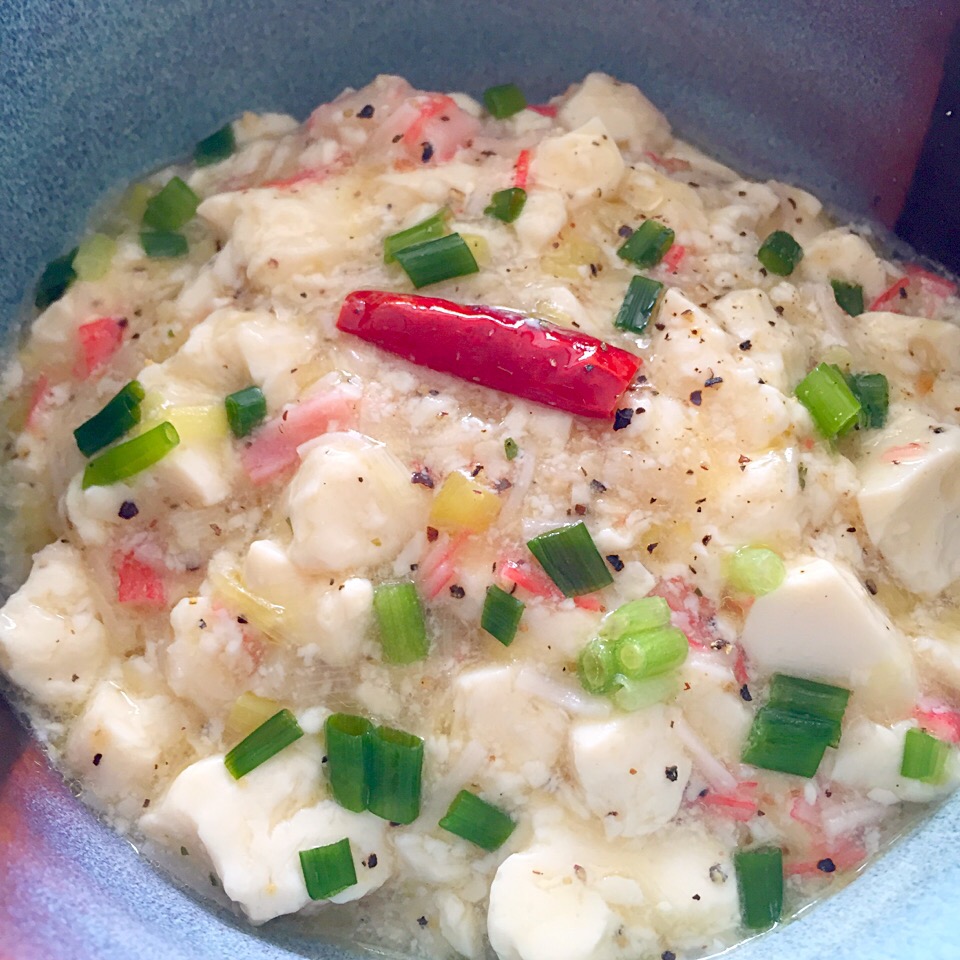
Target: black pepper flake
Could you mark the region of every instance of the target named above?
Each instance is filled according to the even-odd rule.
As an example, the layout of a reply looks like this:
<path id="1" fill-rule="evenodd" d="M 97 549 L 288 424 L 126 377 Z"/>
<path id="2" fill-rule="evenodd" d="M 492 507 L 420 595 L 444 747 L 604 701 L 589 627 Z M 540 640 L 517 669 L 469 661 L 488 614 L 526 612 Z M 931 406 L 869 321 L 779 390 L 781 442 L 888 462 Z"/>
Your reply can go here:
<path id="1" fill-rule="evenodd" d="M 200 630 L 206 629 L 207 625 L 204 619 L 200 619 L 198 623 L 198 626 Z"/>
<path id="2" fill-rule="evenodd" d="M 780 305 L 773 307 L 778 316 L 783 316 L 784 312 L 784 307 Z"/>
<path id="3" fill-rule="evenodd" d="M 747 339 L 739 343 L 739 349 L 742 351 L 749 351 L 752 347 L 752 343 L 750 339 Z"/>
<path id="4" fill-rule="evenodd" d="M 648 553 L 652 554 L 658 546 L 659 544 L 658 542 L 654 542 L 647 545 L 646 549 Z"/>
<path id="5" fill-rule="evenodd" d="M 94 755 L 92 762 L 94 766 L 99 766 L 102 759 L 102 753 L 98 753 Z"/>
<path id="6" fill-rule="evenodd" d="M 512 482 L 506 478 L 500 478 L 493 485 L 494 490 L 499 493 L 506 491 L 512 487 Z"/>
<path id="7" fill-rule="evenodd" d="M 676 960 L 676 955 L 673 951 L 667 950 L 661 954 L 661 960 Z"/>
<path id="8" fill-rule="evenodd" d="M 397 134 L 393 137 L 391 142 L 395 144 L 401 141 L 403 137 L 403 133 L 398 133 L 400 134 Z"/>
<path id="9" fill-rule="evenodd" d="M 426 535 L 428 542 L 434 542 L 438 539 L 439 533 L 438 529 L 430 526 L 426 527 Z"/>
<path id="10" fill-rule="evenodd" d="M 665 768 L 665 775 L 667 780 L 671 782 L 676 782 L 678 778 L 678 768 L 676 765 L 672 765 Z"/>
<path id="11" fill-rule="evenodd" d="M 428 919 L 424 916 L 420 916 L 416 921 L 418 925 L 422 928 L 428 926 Z"/>
<path id="12" fill-rule="evenodd" d="M 358 111 L 357 117 L 361 119 L 371 119 L 374 115 L 375 109 L 372 104 L 367 104 Z"/>
<path id="13" fill-rule="evenodd" d="M 143 802 L 142 806 L 144 809 L 148 808 L 150 804 L 150 800 L 149 798 L 145 798 Z"/>
<path id="14" fill-rule="evenodd" d="M 817 869 L 825 873 L 831 873 L 835 871 L 836 867 L 834 861 L 830 858 L 825 858 L 817 862 Z"/>
<path id="15" fill-rule="evenodd" d="M 704 381 L 704 387 L 710 387 L 718 385 L 723 382 L 723 378 L 718 376 L 713 376 Z"/>
<path id="16" fill-rule="evenodd" d="M 423 142 L 422 147 L 421 162 L 428 163 L 432 158 L 434 154 L 434 148 L 432 144 L 428 142 Z"/>
<path id="17" fill-rule="evenodd" d="M 119 508 L 118 515 L 121 519 L 128 520 L 138 516 L 139 510 L 134 501 L 124 501 Z"/>
<path id="18" fill-rule="evenodd" d="M 621 225 L 618 230 L 618 235 L 622 238 L 626 239 L 632 236 L 634 232 L 633 228 L 627 225 Z"/>
<path id="19" fill-rule="evenodd" d="M 616 572 L 619 572 L 623 570 L 625 565 L 621 558 L 617 554 L 606 555 L 605 559 Z"/>
<path id="20" fill-rule="evenodd" d="M 607 491 L 607 486 L 597 479 L 591 479 L 590 484 L 590 488 L 592 492 L 598 495 Z"/>
<path id="21" fill-rule="evenodd" d="M 367 859 L 366 865 L 369 869 L 373 869 L 377 867 L 378 863 L 378 857 L 376 853 L 371 853 Z"/>
<path id="22" fill-rule="evenodd" d="M 79 679 L 79 675 L 75 673 L 71 676 L 71 681 L 75 683 Z"/>
<path id="23" fill-rule="evenodd" d="M 712 535 L 706 534 L 701 540 L 702 544 L 706 547 L 712 539 Z"/>
<path id="24" fill-rule="evenodd" d="M 752 702 L 752 696 L 750 692 L 747 684 L 745 684 L 740 687 L 739 693 L 742 699 L 746 702 Z"/>
<path id="25" fill-rule="evenodd" d="M 700 406 L 702 402 L 702 393 L 699 389 L 695 391 L 691 392 L 690 397 L 689 395 L 690 402 L 696 406 Z"/>
<path id="26" fill-rule="evenodd" d="M 577 516 L 582 516 L 586 515 L 587 511 L 587 507 L 583 504 L 574 504 L 574 511 Z"/>
<path id="27" fill-rule="evenodd" d="M 181 846 L 180 851 L 181 856 L 188 856 L 189 852 L 185 846 Z"/>
<path id="28" fill-rule="evenodd" d="M 457 599 L 463 599 L 465 596 L 465 590 L 462 586 L 457 584 L 452 584 L 449 589 L 451 596 Z"/>
<path id="29" fill-rule="evenodd" d="M 694 894 L 692 897 L 693 900 L 698 901 L 702 898 L 699 894 Z"/>
<path id="30" fill-rule="evenodd" d="M 878 592 L 878 588 L 876 584 L 872 579 L 868 578 L 865 582 L 865 586 L 868 591 L 871 595 L 876 596 Z"/>
<path id="31" fill-rule="evenodd" d="M 473 469 L 470 474 L 471 478 L 476 478 L 483 469 L 483 465 L 477 464 Z"/>
<path id="32" fill-rule="evenodd" d="M 632 421 L 635 412 L 629 408 L 623 408 L 616 411 L 613 429 L 615 431 L 621 430 L 627 427 Z"/>
<path id="33" fill-rule="evenodd" d="M 411 477 L 411 482 L 414 484 L 420 484 L 430 489 L 434 489 L 435 483 L 427 468 L 420 470 L 414 472 Z"/>

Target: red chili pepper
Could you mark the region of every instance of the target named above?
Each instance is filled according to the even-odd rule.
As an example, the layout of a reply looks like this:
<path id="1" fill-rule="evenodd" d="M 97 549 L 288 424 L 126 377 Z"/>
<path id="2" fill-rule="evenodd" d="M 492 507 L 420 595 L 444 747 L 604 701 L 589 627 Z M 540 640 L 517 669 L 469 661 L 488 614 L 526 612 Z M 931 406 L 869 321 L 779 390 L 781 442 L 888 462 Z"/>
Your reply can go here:
<path id="1" fill-rule="evenodd" d="M 342 304 L 337 327 L 417 364 L 523 398 L 587 417 L 612 419 L 622 396 L 642 363 L 639 357 L 588 335 L 547 326 L 518 312 L 496 307 L 463 305 L 437 298 L 366 290 L 350 293 Z"/>
<path id="2" fill-rule="evenodd" d="M 528 109 L 529 109 L 543 116 L 550 118 L 556 117 L 558 113 L 558 106 L 551 104 L 528 104 Z"/>
<path id="3" fill-rule="evenodd" d="M 515 165 L 514 186 L 518 188 L 525 189 L 527 186 L 529 175 L 529 168 L 531 159 L 531 155 L 529 149 L 522 149 L 519 154 Z"/>

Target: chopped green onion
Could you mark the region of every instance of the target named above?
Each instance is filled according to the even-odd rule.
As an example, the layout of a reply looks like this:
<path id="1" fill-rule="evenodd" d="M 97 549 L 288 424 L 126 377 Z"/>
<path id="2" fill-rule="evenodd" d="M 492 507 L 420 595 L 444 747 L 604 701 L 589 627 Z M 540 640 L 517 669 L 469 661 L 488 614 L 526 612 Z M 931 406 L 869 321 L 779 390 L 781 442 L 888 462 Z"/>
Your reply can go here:
<path id="1" fill-rule="evenodd" d="M 299 852 L 300 863 L 308 895 L 312 900 L 324 900 L 334 896 L 357 883 L 356 871 L 348 837 L 331 844 Z"/>
<path id="2" fill-rule="evenodd" d="M 950 750 L 949 744 L 919 729 L 910 729 L 906 732 L 900 772 L 901 776 L 934 785 L 943 783 L 946 765 Z"/>
<path id="3" fill-rule="evenodd" d="M 578 659 L 577 670 L 583 688 L 588 692 L 595 695 L 606 694 L 612 689 L 616 673 L 616 663 L 613 645 L 600 638 L 593 638 L 583 648 Z"/>
<path id="4" fill-rule="evenodd" d="M 861 405 L 837 368 L 825 363 L 819 363 L 795 388 L 795 395 L 807 409 L 821 433 L 828 438 L 833 438 L 846 431 L 856 423 L 861 410 Z"/>
<path id="5" fill-rule="evenodd" d="M 632 679 L 622 674 L 618 674 L 614 677 L 609 694 L 615 706 L 626 712 L 633 712 L 670 699 L 678 694 L 680 687 L 680 674 L 674 671 L 643 679 Z"/>
<path id="6" fill-rule="evenodd" d="M 338 804 L 351 811 L 360 812 L 367 809 L 367 804 L 370 775 L 372 724 L 366 718 L 345 714 L 333 714 L 325 722 L 326 751 L 327 759 L 326 769 L 330 780 L 331 791 Z"/>
<path id="7" fill-rule="evenodd" d="M 79 248 L 76 247 L 68 253 L 49 262 L 44 269 L 35 289 L 35 306 L 42 311 L 61 298 L 77 277 L 73 264 Z"/>
<path id="8" fill-rule="evenodd" d="M 745 927 L 752 930 L 766 929 L 780 920 L 783 906 L 783 871 L 782 852 L 779 848 L 767 846 L 749 850 L 738 850 L 733 857 L 736 872 L 742 922 Z"/>
<path id="9" fill-rule="evenodd" d="M 266 399 L 260 388 L 254 385 L 228 395 L 224 402 L 228 422 L 232 432 L 238 438 L 242 438 L 250 434 L 266 417 L 267 409 Z"/>
<path id="10" fill-rule="evenodd" d="M 627 635 L 667 626 L 671 619 L 671 612 L 666 600 L 658 596 L 650 596 L 624 604 L 605 616 L 601 624 L 599 635 L 602 639 L 617 641 Z"/>
<path id="11" fill-rule="evenodd" d="M 120 212 L 133 223 L 141 223 L 146 209 L 146 205 L 154 193 L 146 183 L 135 183 L 128 187 L 120 201 L 119 208 Z"/>
<path id="12" fill-rule="evenodd" d="M 528 542 L 527 546 L 553 581 L 568 598 L 592 592 L 613 583 L 613 578 L 583 521 L 562 527 L 537 536 Z"/>
<path id="13" fill-rule="evenodd" d="M 614 322 L 615 328 L 641 334 L 646 328 L 663 295 L 664 285 L 660 282 L 644 276 L 634 276 L 631 280 L 625 297 Z"/>
<path id="14" fill-rule="evenodd" d="M 727 580 L 732 587 L 741 592 L 757 597 L 763 596 L 777 589 L 784 581 L 786 574 L 786 568 L 780 556 L 772 550 L 761 547 L 745 547 L 740 548 L 725 560 L 724 569 Z"/>
<path id="15" fill-rule="evenodd" d="M 771 706 L 838 722 L 842 721 L 851 692 L 844 688 L 819 682 L 778 673 L 772 676 L 768 702 Z"/>
<path id="16" fill-rule="evenodd" d="M 234 779 L 239 779 L 255 769 L 304 735 L 304 733 L 292 712 L 283 708 L 257 728 L 226 754 L 224 764 Z"/>
<path id="17" fill-rule="evenodd" d="M 487 88 L 483 94 L 484 103 L 492 116 L 497 119 L 505 119 L 523 110 L 528 105 L 525 96 L 516 84 L 510 83 Z"/>
<path id="18" fill-rule="evenodd" d="M 428 241 L 441 238 L 446 234 L 449 212 L 445 206 L 427 218 L 408 228 L 388 236 L 384 240 L 384 262 L 388 264 L 395 262 L 397 251 Z"/>
<path id="19" fill-rule="evenodd" d="M 880 373 L 846 374 L 845 380 L 851 391 L 861 405 L 859 417 L 859 426 L 863 429 L 877 429 L 885 426 L 889 405 L 889 386 L 886 376 Z"/>
<path id="20" fill-rule="evenodd" d="M 512 223 L 518 218 L 524 207 L 527 196 L 526 191 L 519 187 L 512 187 L 494 193 L 491 198 L 491 203 L 485 208 L 484 213 L 489 216 L 506 223 Z"/>
<path id="21" fill-rule="evenodd" d="M 93 486 L 106 486 L 131 477 L 157 463 L 180 443 L 180 438 L 174 426 L 167 421 L 113 448 L 87 463 L 82 482 L 83 489 Z"/>
<path id="22" fill-rule="evenodd" d="M 507 437 L 504 442 L 504 450 L 505 456 L 508 461 L 515 459 L 519 452 L 519 447 L 516 441 L 511 437 Z"/>
<path id="23" fill-rule="evenodd" d="M 468 245 L 457 232 L 447 236 L 406 247 L 396 251 L 394 256 L 417 289 L 442 281 L 479 272 L 479 267 Z"/>
<path id="24" fill-rule="evenodd" d="M 509 646 L 515 638 L 525 606 L 523 602 L 495 585 L 491 585 L 487 589 L 481 620 L 481 627 L 505 646 Z"/>
<path id="25" fill-rule="evenodd" d="M 836 303 L 848 314 L 854 317 L 864 313 L 864 291 L 861 285 L 833 279 L 831 283 Z"/>
<path id="26" fill-rule="evenodd" d="M 412 734 L 386 727 L 379 727 L 370 735 L 371 759 L 368 804 L 370 812 L 393 823 L 406 824 L 416 819 L 420 812 L 423 751 L 423 740 Z"/>
<path id="27" fill-rule="evenodd" d="M 673 670 L 683 664 L 689 651 L 689 645 L 686 635 L 678 629 L 667 626 L 623 636 L 616 644 L 614 650 L 617 672 L 624 675 L 628 680 L 646 680 Z"/>
<path id="28" fill-rule="evenodd" d="M 158 231 L 177 231 L 194 217 L 201 198 L 179 177 L 173 177 L 164 187 L 147 202 L 143 218 L 143 224 Z"/>
<path id="29" fill-rule="evenodd" d="M 126 385 L 97 413 L 74 430 L 74 437 L 80 452 L 87 457 L 120 438 L 141 420 L 141 402 L 145 395 L 143 386 L 135 379 Z"/>
<path id="30" fill-rule="evenodd" d="M 141 246 L 147 256 L 154 259 L 167 258 L 176 258 L 186 255 L 189 249 L 186 237 L 181 233 L 166 231 L 141 231 L 140 236 Z"/>
<path id="31" fill-rule="evenodd" d="M 508 839 L 515 829 L 516 824 L 512 818 L 501 810 L 467 790 L 461 790 L 451 804 L 445 815 L 439 822 L 440 827 L 490 852 L 497 850 Z"/>
<path id="32" fill-rule="evenodd" d="M 759 710 L 754 719 L 742 756 L 743 762 L 762 768 L 810 778 L 815 775 L 827 747 L 835 738 L 837 725 L 835 721 L 825 718 L 796 713 L 770 706 L 765 706 Z"/>
<path id="33" fill-rule="evenodd" d="M 803 258 L 803 250 L 790 233 L 778 230 L 772 233 L 767 237 L 759 248 L 757 256 L 764 268 L 770 273 L 780 276 L 789 276 Z"/>
<path id="34" fill-rule="evenodd" d="M 84 238 L 77 249 L 72 265 L 78 279 L 82 281 L 93 281 L 101 279 L 108 271 L 117 247 L 116 239 L 101 233 L 94 233 Z"/>
<path id="35" fill-rule="evenodd" d="M 657 265 L 675 241 L 675 232 L 656 220 L 648 219 L 638 227 L 617 252 L 619 257 L 641 268 L 648 268 Z"/>
<path id="36" fill-rule="evenodd" d="M 236 140 L 232 124 L 228 123 L 220 129 L 198 142 L 195 147 L 193 156 L 195 164 L 199 167 L 217 163 L 231 156 L 236 148 Z"/>
<path id="37" fill-rule="evenodd" d="M 416 587 L 412 581 L 381 584 L 375 589 L 373 603 L 374 610 L 378 625 L 384 660 L 389 663 L 407 664 L 426 658 L 429 647 L 423 611 Z"/>

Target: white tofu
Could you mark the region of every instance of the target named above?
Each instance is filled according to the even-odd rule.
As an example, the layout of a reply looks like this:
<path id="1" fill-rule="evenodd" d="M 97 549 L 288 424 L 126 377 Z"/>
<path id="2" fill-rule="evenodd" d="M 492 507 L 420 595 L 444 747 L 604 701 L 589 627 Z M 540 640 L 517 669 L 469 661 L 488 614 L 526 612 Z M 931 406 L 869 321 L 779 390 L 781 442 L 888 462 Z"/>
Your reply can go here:
<path id="1" fill-rule="evenodd" d="M 960 428 L 951 424 L 942 424 L 916 411 L 907 410 L 894 417 L 886 428 L 866 437 L 858 467 L 861 483 L 858 501 L 869 536 L 897 577 L 908 589 L 925 596 L 933 597 L 960 578 Z"/>
<path id="2" fill-rule="evenodd" d="M 566 604 L 544 603 L 532 603 L 527 605 L 521 621 L 521 630 L 515 643 L 520 644 L 515 649 L 522 656 L 531 656 L 539 662 L 559 661 L 565 663 L 577 658 L 581 650 L 596 632 L 600 619 L 597 613 L 580 609 L 571 604 L 572 609 L 568 609 Z"/>
<path id="3" fill-rule="evenodd" d="M 108 637 L 86 573 L 82 556 L 73 546 L 55 541 L 35 555 L 33 567 L 25 584 L 9 598 L 0 612 L 0 663 L 13 681 L 44 706 L 65 711 L 83 702 L 104 669 L 109 656 Z"/>
<path id="4" fill-rule="evenodd" d="M 692 766 L 679 738 L 671 727 L 672 712 L 660 704 L 601 722 L 576 723 L 571 730 L 570 740 L 574 771 L 589 808 L 600 819 L 609 838 L 639 836 L 653 832 L 673 818 L 679 809 Z"/>
<path id="5" fill-rule="evenodd" d="M 336 573 L 392 561 L 412 535 L 426 523 L 429 500 L 418 486 L 411 483 L 411 472 L 384 444 L 355 432 L 330 433 L 302 449 L 302 462 L 289 487 L 288 500 L 293 539 L 289 552 L 291 559 L 305 571 L 316 573 Z"/>
<path id="6" fill-rule="evenodd" d="M 786 580 L 778 589 L 756 600 L 746 617 L 741 640 L 753 670 L 763 677 L 776 671 L 833 683 L 852 689 L 863 710 L 878 717 L 904 715 L 916 701 L 917 681 L 913 662 L 905 640 L 849 569 L 826 560 L 812 557 L 788 563 Z"/>
<path id="7" fill-rule="evenodd" d="M 500 865 L 490 889 L 487 928 L 490 943 L 500 960 L 591 960 L 616 927 L 618 918 L 602 897 L 582 879 L 583 874 L 574 868 L 578 865 L 584 870 L 583 850 L 572 839 L 567 843 L 537 844 L 524 852 L 511 855 Z"/>
<path id="8" fill-rule="evenodd" d="M 529 190 L 522 216 L 517 219 L 513 225 L 524 255 L 535 256 L 557 235 L 566 223 L 567 209 L 563 195 L 558 191 L 534 187 Z"/>
<path id="9" fill-rule="evenodd" d="M 151 468 L 144 476 L 144 481 L 155 484 L 167 496 L 177 500 L 182 500 L 193 507 L 208 507 L 220 503 L 229 497 L 231 490 L 231 474 L 227 467 L 219 446 L 203 445 L 187 445 L 182 444 Z"/>
<path id="10" fill-rule="evenodd" d="M 441 934 L 458 954 L 471 960 L 478 960 L 484 955 L 480 923 L 477 908 L 449 892 L 443 892 L 437 895 L 438 918 Z"/>
<path id="11" fill-rule="evenodd" d="M 84 544 L 94 546 L 104 546 L 115 532 L 114 527 L 127 523 L 119 517 L 119 508 L 125 500 L 133 499 L 131 487 L 123 483 L 117 483 L 106 486 L 94 486 L 82 489 L 82 473 L 78 472 L 72 479 L 61 501 L 61 510 Z"/>
<path id="12" fill-rule="evenodd" d="M 334 902 L 348 902 L 378 888 L 391 875 L 393 858 L 385 837 L 386 823 L 368 813 L 351 813 L 330 800 L 319 799 L 320 745 L 302 740 L 236 781 L 224 767 L 222 754 L 208 757 L 184 769 L 151 812 L 141 819 L 141 827 L 148 835 L 162 837 L 193 852 L 199 846 L 205 851 L 228 896 L 239 904 L 253 923 L 262 923 L 277 916 L 298 911 L 310 903 L 299 863 L 299 851 L 349 838 L 359 883 L 330 898 Z M 375 867 L 370 867 L 370 854 L 376 854 Z"/>
<path id="13" fill-rule="evenodd" d="M 594 117 L 569 133 L 544 139 L 534 153 L 531 165 L 531 178 L 541 186 L 561 191 L 573 205 L 611 193 L 617 186 L 625 168 L 624 161 L 614 139 L 610 136 L 601 120 Z"/>
<path id="14" fill-rule="evenodd" d="M 867 303 L 879 296 L 888 285 L 886 266 L 866 240 L 843 227 L 823 232 L 804 246 L 804 256 L 800 265 L 800 274 L 807 279 L 824 283 L 837 279 L 863 286 Z"/>

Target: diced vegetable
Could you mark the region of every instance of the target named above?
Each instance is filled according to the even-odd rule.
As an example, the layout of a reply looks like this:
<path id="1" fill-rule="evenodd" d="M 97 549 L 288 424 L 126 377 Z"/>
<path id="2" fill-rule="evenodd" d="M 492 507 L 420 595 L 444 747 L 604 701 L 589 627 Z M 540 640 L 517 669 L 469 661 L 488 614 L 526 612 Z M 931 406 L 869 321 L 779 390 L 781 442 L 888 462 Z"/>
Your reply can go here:
<path id="1" fill-rule="evenodd" d="M 226 768 L 235 779 L 241 778 L 302 737 L 303 731 L 292 712 L 287 709 L 281 709 L 246 737 L 225 755 L 224 762 Z"/>
<path id="2" fill-rule="evenodd" d="M 742 923 L 747 929 L 756 930 L 766 929 L 779 921 L 782 913 L 783 899 L 783 862 L 782 851 L 778 848 L 768 846 L 749 850 L 738 850 L 734 856 Z"/>
<path id="3" fill-rule="evenodd" d="M 162 232 L 178 230 L 194 217 L 201 198 L 179 177 L 175 176 L 156 194 L 147 203 L 143 218 L 143 226 Z"/>
<path id="4" fill-rule="evenodd" d="M 397 251 L 429 241 L 443 237 L 447 232 L 448 209 L 444 207 L 437 211 L 429 217 L 406 229 L 386 237 L 384 241 L 384 262 L 388 264 L 396 261 L 396 255 Z"/>
<path id="5" fill-rule="evenodd" d="M 108 271 L 117 247 L 116 240 L 102 233 L 94 233 L 84 238 L 80 244 L 73 261 L 73 268 L 79 280 L 84 281 L 93 281 L 101 279 Z"/>
<path id="6" fill-rule="evenodd" d="M 519 452 L 519 447 L 516 441 L 511 437 L 507 437 L 504 442 L 504 453 L 507 460 L 511 461 L 516 458 Z"/>
<path id="7" fill-rule="evenodd" d="M 780 556 L 770 549 L 761 547 L 741 547 L 725 560 L 724 569 L 727 580 L 732 587 L 741 592 L 757 597 L 763 596 L 777 589 L 784 581 L 786 574 L 786 568 Z"/>
<path id="8" fill-rule="evenodd" d="M 265 419 L 267 410 L 266 400 L 260 388 L 256 386 L 250 386 L 226 396 L 224 403 L 227 419 L 231 430 L 236 438 L 242 438 L 250 434 Z"/>
<path id="9" fill-rule="evenodd" d="M 589 641 L 582 650 L 578 659 L 578 675 L 582 685 L 587 692 L 598 695 L 608 693 L 612 688 L 616 674 L 616 661 L 613 644 L 598 637 Z"/>
<path id="10" fill-rule="evenodd" d="M 109 485 L 133 476 L 154 465 L 175 448 L 181 442 L 177 431 L 168 421 L 107 451 L 87 464 L 83 475 L 82 488 Z"/>
<path id="11" fill-rule="evenodd" d="M 648 219 L 637 228 L 617 252 L 619 257 L 641 268 L 653 267 L 661 261 L 675 240 L 675 232 L 656 220 Z"/>
<path id="12" fill-rule="evenodd" d="M 126 385 L 96 414 L 74 430 L 74 435 L 78 448 L 83 455 L 88 457 L 121 437 L 141 420 L 141 402 L 144 397 L 144 390 L 139 381 L 134 380 Z"/>
<path id="13" fill-rule="evenodd" d="M 122 344 L 125 324 L 122 318 L 110 317 L 102 317 L 79 326 L 77 330 L 78 346 L 78 357 L 73 371 L 79 379 L 86 379 L 107 364 Z"/>
<path id="14" fill-rule="evenodd" d="M 346 297 L 337 322 L 338 328 L 375 344 L 414 363 L 526 399 L 589 417 L 612 418 L 641 361 L 637 356 L 582 333 L 548 328 L 520 313 L 498 308 L 467 306 L 436 298 L 359 290 Z"/>
<path id="15" fill-rule="evenodd" d="M 510 816 L 495 806 L 466 790 L 461 790 L 451 804 L 445 815 L 439 822 L 440 827 L 490 852 L 497 850 L 510 837 L 517 825 Z"/>
<path id="16" fill-rule="evenodd" d="M 754 719 L 742 756 L 743 762 L 759 767 L 809 778 L 815 775 L 827 747 L 836 737 L 836 723 L 829 719 L 796 713 L 770 706 L 765 706 L 759 710 Z"/>
<path id="17" fill-rule="evenodd" d="M 141 406 L 142 418 L 141 430 L 168 420 L 176 429 L 183 443 L 210 443 L 227 439 L 231 434 L 224 404 L 211 404 L 192 406 L 173 406 L 161 398 L 157 403 L 158 395 L 150 392 Z"/>
<path id="18" fill-rule="evenodd" d="M 228 123 L 196 144 L 193 156 L 195 164 L 199 167 L 214 164 L 226 159 L 233 154 L 236 148 L 236 140 L 232 124 Z"/>
<path id="19" fill-rule="evenodd" d="M 146 210 L 146 206 L 153 193 L 148 184 L 142 183 L 135 183 L 128 187 L 120 201 L 119 208 L 121 213 L 133 223 L 140 224 Z"/>
<path id="20" fill-rule="evenodd" d="M 44 269 L 35 289 L 34 303 L 38 309 L 43 310 L 62 297 L 71 284 L 76 280 L 77 276 L 73 263 L 80 248 L 76 247 L 66 254 L 49 262 Z"/>
<path id="21" fill-rule="evenodd" d="M 583 521 L 538 535 L 526 544 L 549 576 L 565 595 L 571 597 L 593 592 L 612 583 L 613 578 Z"/>
<path id="22" fill-rule="evenodd" d="M 479 268 L 475 258 L 469 247 L 459 233 L 453 233 L 446 236 L 400 248 L 394 251 L 394 256 L 417 289 L 446 280 L 478 272 Z"/>
<path id="23" fill-rule="evenodd" d="M 599 637 L 615 642 L 626 636 L 667 626 L 671 620 L 671 610 L 665 599 L 659 596 L 650 596 L 623 604 L 604 618 L 599 631 Z"/>
<path id="24" fill-rule="evenodd" d="M 512 223 L 518 218 L 524 207 L 527 195 L 525 189 L 518 187 L 512 187 L 494 193 L 491 198 L 491 203 L 485 208 L 484 213 L 489 216 L 506 223 Z"/>
<path id="25" fill-rule="evenodd" d="M 228 742 L 239 742 L 273 716 L 282 708 L 276 700 L 259 696 L 250 691 L 246 691 L 238 697 L 231 707 L 224 725 L 224 739 Z"/>
<path id="26" fill-rule="evenodd" d="M 690 648 L 686 636 L 676 628 L 665 626 L 625 635 L 616 644 L 614 650 L 617 673 L 624 675 L 628 680 L 637 681 L 646 680 L 675 669 L 684 663 Z"/>
<path id="27" fill-rule="evenodd" d="M 118 580 L 117 599 L 119 604 L 131 604 L 161 608 L 166 605 L 166 590 L 161 576 L 153 567 L 141 560 L 131 551 L 117 557 L 116 570 Z"/>
<path id="28" fill-rule="evenodd" d="M 494 491 L 459 471 L 455 471 L 447 476 L 433 500 L 430 513 L 430 525 L 442 531 L 453 532 L 467 531 L 474 532 L 484 532 L 496 520 L 501 508 L 501 500 Z"/>
<path id="29" fill-rule="evenodd" d="M 831 283 L 836 303 L 850 316 L 858 316 L 864 312 L 864 291 L 861 285 L 833 279 Z"/>
<path id="30" fill-rule="evenodd" d="M 373 606 L 378 626 L 384 661 L 395 664 L 407 664 L 426 658 L 429 646 L 423 612 L 416 586 L 410 581 L 380 584 L 374 592 Z"/>
<path id="31" fill-rule="evenodd" d="M 416 819 L 420 812 L 423 751 L 423 740 L 415 735 L 387 727 L 378 727 L 371 736 L 371 758 L 368 807 L 371 813 L 393 823 L 406 824 Z"/>
<path id="32" fill-rule="evenodd" d="M 372 725 L 367 718 L 339 713 L 326 718 L 325 729 L 327 762 L 326 767 L 334 799 L 343 807 L 354 812 L 361 812 L 367 808 L 370 774 Z"/>
<path id="33" fill-rule="evenodd" d="M 825 437 L 833 438 L 849 430 L 856 422 L 861 411 L 861 405 L 837 368 L 825 363 L 819 363 L 798 385 L 794 393 L 810 413 L 816 426 Z"/>
<path id="34" fill-rule="evenodd" d="M 241 615 L 254 627 L 270 638 L 279 641 L 284 639 L 284 626 L 286 618 L 286 611 L 284 607 L 273 603 L 249 591 L 234 570 L 219 570 L 211 567 L 208 575 L 215 594 L 220 597 L 231 610 Z"/>
<path id="35" fill-rule="evenodd" d="M 186 237 L 181 233 L 170 231 L 141 231 L 140 236 L 141 246 L 147 256 L 154 259 L 165 258 L 176 258 L 187 254 L 189 247 Z"/>
<path id="36" fill-rule="evenodd" d="M 950 752 L 949 744 L 919 729 L 910 729 L 906 732 L 900 772 L 902 776 L 935 785 L 943 783 L 947 759 Z"/>
<path id="37" fill-rule="evenodd" d="M 642 276 L 636 276 L 631 279 L 627 293 L 614 322 L 615 328 L 641 334 L 646 328 L 663 295 L 664 285 L 658 281 Z"/>
<path id="38" fill-rule="evenodd" d="M 525 606 L 523 602 L 495 585 L 491 585 L 487 589 L 481 619 L 481 628 L 491 635 L 505 646 L 509 646 L 515 638 Z"/>
<path id="39" fill-rule="evenodd" d="M 312 900 L 325 900 L 356 884 L 358 880 L 348 837 L 334 843 L 299 852 L 300 863 L 308 895 Z"/>
<path id="40" fill-rule="evenodd" d="M 803 250 L 791 234 L 785 231 L 779 230 L 772 233 L 767 237 L 759 248 L 757 256 L 761 263 L 768 272 L 780 276 L 789 276 L 803 258 Z"/>
<path id="41" fill-rule="evenodd" d="M 516 84 L 510 83 L 488 88 L 483 92 L 483 100 L 490 114 L 497 119 L 505 119 L 523 110 L 527 105 L 525 96 Z"/>
<path id="42" fill-rule="evenodd" d="M 886 376 L 880 373 L 852 373 L 845 376 L 845 380 L 851 391 L 861 405 L 859 424 L 862 429 L 879 429 L 885 425 L 889 406 L 889 386 Z"/>

